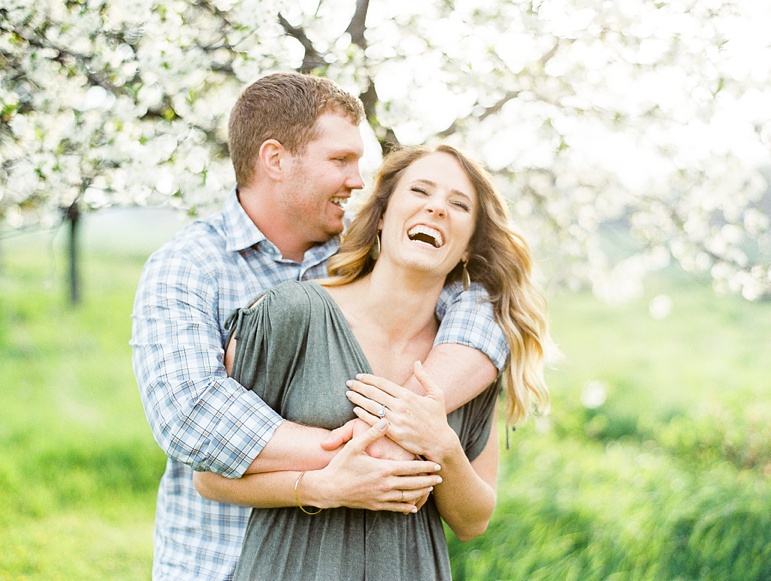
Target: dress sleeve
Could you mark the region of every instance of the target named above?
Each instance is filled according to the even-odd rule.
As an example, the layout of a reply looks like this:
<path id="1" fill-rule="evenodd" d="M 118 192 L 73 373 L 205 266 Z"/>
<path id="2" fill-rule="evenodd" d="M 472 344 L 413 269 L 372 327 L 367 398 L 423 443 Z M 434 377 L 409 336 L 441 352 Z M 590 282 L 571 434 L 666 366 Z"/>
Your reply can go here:
<path id="1" fill-rule="evenodd" d="M 197 470 L 205 470 L 232 477 L 241 476 L 282 422 L 282 418 L 256 396 L 228 377 L 224 365 L 223 341 L 218 320 L 218 288 L 216 280 L 199 263 L 182 252 L 156 252 L 143 269 L 136 297 L 132 319 L 133 365 L 146 415 L 156 440 L 168 456 Z"/>
<path id="2" fill-rule="evenodd" d="M 495 428 L 495 403 L 501 392 L 502 383 L 500 378 L 478 396 L 457 410 L 451 413 L 448 419 L 458 434 L 466 455 L 470 461 L 475 460 L 484 449 L 487 444 L 491 430 Z M 452 420 L 455 413 L 459 416 L 456 420 Z"/>
<path id="3" fill-rule="evenodd" d="M 232 328 L 232 337 L 237 341 L 231 376 L 246 388 L 254 392 L 271 408 L 281 413 L 285 386 L 291 384 L 295 374 L 303 372 L 304 355 L 311 315 L 311 305 L 307 294 L 298 283 L 288 281 L 262 294 L 251 307 L 239 309 L 230 316 L 226 325 Z"/>
<path id="4" fill-rule="evenodd" d="M 473 282 L 469 291 L 463 291 L 461 283 L 454 283 L 444 287 L 437 304 L 437 316 L 442 320 L 434 345 L 445 343 L 456 343 L 474 348 L 486 354 L 499 371 L 503 370 L 508 360 L 510 353 L 509 345 L 503 332 L 495 320 L 492 307 L 485 289 L 479 284 Z"/>

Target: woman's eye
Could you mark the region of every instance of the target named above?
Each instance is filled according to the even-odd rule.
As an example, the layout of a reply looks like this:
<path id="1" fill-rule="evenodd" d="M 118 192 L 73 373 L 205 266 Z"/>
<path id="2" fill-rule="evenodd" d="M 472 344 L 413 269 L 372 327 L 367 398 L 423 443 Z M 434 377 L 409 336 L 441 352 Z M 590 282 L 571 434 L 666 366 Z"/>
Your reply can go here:
<path id="1" fill-rule="evenodd" d="M 412 191 L 423 195 L 427 195 L 427 192 L 423 189 L 419 187 L 413 186 L 411 189 Z"/>
<path id="2" fill-rule="evenodd" d="M 460 208 L 467 212 L 469 212 L 471 207 L 467 204 L 463 202 L 452 202 L 455 206 Z"/>

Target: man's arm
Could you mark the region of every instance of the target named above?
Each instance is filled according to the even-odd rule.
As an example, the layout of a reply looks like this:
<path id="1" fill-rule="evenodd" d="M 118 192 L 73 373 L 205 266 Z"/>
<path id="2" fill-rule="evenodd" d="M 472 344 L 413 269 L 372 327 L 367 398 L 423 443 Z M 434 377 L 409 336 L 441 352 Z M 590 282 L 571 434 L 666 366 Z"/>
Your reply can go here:
<path id="1" fill-rule="evenodd" d="M 344 447 L 324 469 L 309 471 L 301 476 L 301 471 L 284 471 L 249 474 L 237 479 L 230 479 L 208 472 L 195 472 L 194 479 L 195 487 L 201 495 L 212 500 L 262 508 L 271 508 L 295 506 L 299 503 L 320 508 L 333 508 L 342 506 L 372 510 L 382 510 L 407 513 L 416 511 L 419 507 L 414 503 L 428 494 L 433 486 L 440 481 L 434 473 L 441 468 L 433 462 L 408 460 L 396 461 L 375 459 L 366 453 L 367 447 L 384 436 L 387 425 L 385 420 L 358 435 Z"/>
<path id="2" fill-rule="evenodd" d="M 495 380 L 499 371 L 503 370 L 510 355 L 509 345 L 502 330 L 495 321 L 492 307 L 485 290 L 480 284 L 472 284 L 468 291 L 463 291 L 460 282 L 445 287 L 437 305 L 437 316 L 442 320 L 433 348 L 423 366 L 428 373 L 443 390 L 448 412 L 456 409 L 478 395 Z M 422 395 L 423 389 L 413 374 L 405 386 Z"/>
<path id="3" fill-rule="evenodd" d="M 446 413 L 453 411 L 469 401 L 480 393 L 496 379 L 498 371 L 487 355 L 475 348 L 455 343 L 443 343 L 434 346 L 423 364 L 427 372 L 445 392 Z M 424 389 L 413 373 L 404 386 L 414 392 L 423 395 Z"/>
<path id="4" fill-rule="evenodd" d="M 144 268 L 135 300 L 132 331 L 133 365 L 147 419 L 157 442 L 169 457 L 198 469 L 233 478 L 248 473 L 284 470 L 310 470 L 325 467 L 337 453 L 336 449 L 322 449 L 321 444 L 328 436 L 328 430 L 300 425 L 285 421 L 256 395 L 228 376 L 224 364 L 223 340 L 218 317 L 218 290 L 213 276 L 184 253 L 177 251 L 159 251 L 152 256 Z"/>
<path id="5" fill-rule="evenodd" d="M 222 336 L 217 314 L 219 309 L 216 278 L 199 266 L 202 260 L 190 260 L 185 252 L 161 251 L 152 256 L 143 270 L 134 306 L 132 336 L 133 364 L 146 416 L 157 441 L 167 455 L 198 470 L 206 470 L 231 477 L 242 476 L 259 456 L 268 469 L 312 469 L 326 465 L 335 454 L 321 449 L 319 444 L 328 431 L 287 423 L 255 394 L 227 376 L 223 361 Z"/>

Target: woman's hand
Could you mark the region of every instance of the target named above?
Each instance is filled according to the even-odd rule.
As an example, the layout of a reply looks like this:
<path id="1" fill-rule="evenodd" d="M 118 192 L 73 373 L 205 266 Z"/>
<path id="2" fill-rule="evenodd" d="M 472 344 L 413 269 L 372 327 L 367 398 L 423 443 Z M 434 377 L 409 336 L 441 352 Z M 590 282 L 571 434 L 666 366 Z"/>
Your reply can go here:
<path id="1" fill-rule="evenodd" d="M 299 484 L 300 471 L 281 471 L 250 474 L 234 479 L 227 478 L 211 473 L 195 472 L 194 483 L 200 495 L 211 500 L 261 508 L 289 507 L 296 506 L 295 487 L 298 486 L 298 497 L 303 505 L 322 508 L 346 507 L 407 513 L 416 512 L 435 485 L 442 481 L 438 474 L 441 467 L 434 462 L 421 460 L 385 460 L 374 458 L 365 451 L 375 442 L 384 438 L 388 423 L 384 420 L 355 436 L 342 447 L 331 462 L 324 469 L 307 471 Z"/>
<path id="2" fill-rule="evenodd" d="M 415 366 L 415 376 L 423 386 L 426 395 L 422 396 L 379 377 L 368 375 L 357 376 L 357 380 L 349 382 L 348 398 L 356 405 L 355 412 L 359 418 L 371 424 L 377 423 L 381 414 L 389 423 L 387 435 L 409 451 L 441 465 L 440 475 L 443 481 L 433 491 L 433 499 L 440 514 L 459 539 L 465 541 L 481 534 L 486 528 L 495 505 L 498 444 L 495 430 L 491 430 L 486 447 L 473 463 L 469 461 L 457 436 L 447 422 L 444 394 L 418 362 Z M 413 503 L 417 508 L 421 505 L 422 499 Z"/>
<path id="3" fill-rule="evenodd" d="M 414 372 L 424 389 L 427 395 L 421 396 L 390 381 L 373 375 L 361 374 L 354 380 L 347 382 L 350 391 L 345 394 L 355 406 L 354 413 L 369 425 L 374 425 L 380 418 L 380 411 L 389 423 L 387 435 L 406 450 L 412 453 L 439 463 L 446 451 L 458 445 L 457 436 L 447 423 L 444 393 L 428 375 L 420 363 L 416 362 Z"/>
<path id="4" fill-rule="evenodd" d="M 384 437 L 387 426 L 387 420 L 378 420 L 375 425 L 354 436 L 340 451 L 325 469 L 308 472 L 305 477 L 308 482 L 308 503 L 322 508 L 341 506 L 408 513 L 416 512 L 434 486 L 443 480 L 435 473 L 441 469 L 439 465 L 426 460 L 413 460 L 411 454 L 409 460 L 385 460 L 373 458 L 367 451 L 373 444 Z"/>

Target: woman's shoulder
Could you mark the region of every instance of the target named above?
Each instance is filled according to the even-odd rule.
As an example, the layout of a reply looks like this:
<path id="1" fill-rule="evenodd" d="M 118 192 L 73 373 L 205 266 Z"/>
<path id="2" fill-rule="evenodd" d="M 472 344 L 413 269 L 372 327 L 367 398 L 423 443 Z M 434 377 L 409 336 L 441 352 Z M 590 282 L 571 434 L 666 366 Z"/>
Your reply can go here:
<path id="1" fill-rule="evenodd" d="M 293 302 L 297 301 L 306 303 L 317 300 L 319 294 L 320 286 L 314 282 L 289 280 L 280 283 L 265 293 L 265 296 L 269 296 L 275 299 L 287 302 Z"/>
<path id="2" fill-rule="evenodd" d="M 309 283 L 294 281 L 285 281 L 259 295 L 247 306 L 235 310 L 228 319 L 226 328 L 235 330 L 236 337 L 246 333 L 252 333 L 259 329 L 261 333 L 266 333 L 283 335 L 293 333 L 308 327 L 316 310 L 317 294 Z"/>
<path id="3" fill-rule="evenodd" d="M 266 292 L 259 303 L 262 307 L 270 310 L 271 314 L 285 315 L 295 313 L 301 315 L 307 315 L 312 308 L 321 306 L 322 302 L 321 287 L 314 283 L 306 281 L 292 281 L 283 282 Z"/>

